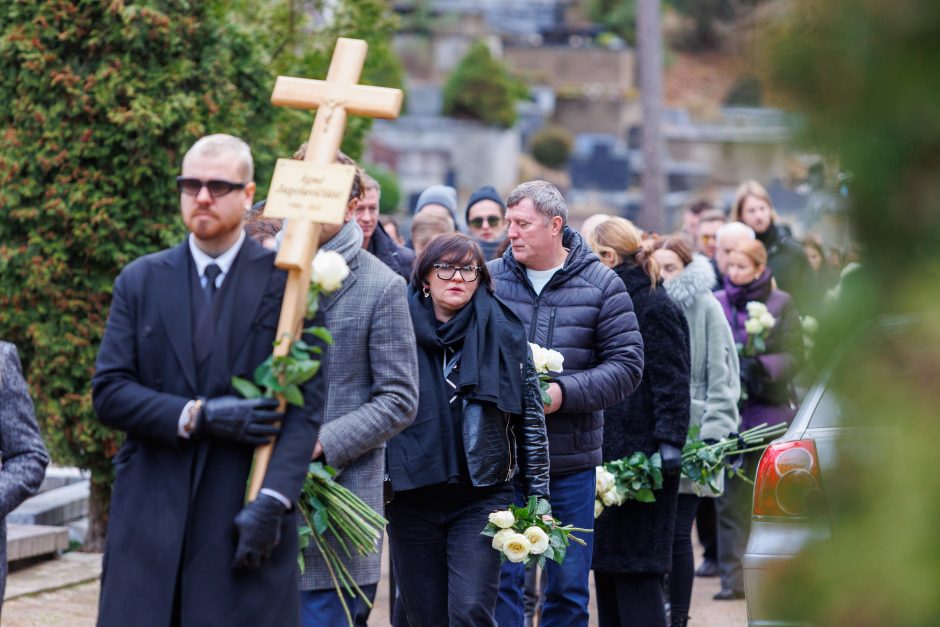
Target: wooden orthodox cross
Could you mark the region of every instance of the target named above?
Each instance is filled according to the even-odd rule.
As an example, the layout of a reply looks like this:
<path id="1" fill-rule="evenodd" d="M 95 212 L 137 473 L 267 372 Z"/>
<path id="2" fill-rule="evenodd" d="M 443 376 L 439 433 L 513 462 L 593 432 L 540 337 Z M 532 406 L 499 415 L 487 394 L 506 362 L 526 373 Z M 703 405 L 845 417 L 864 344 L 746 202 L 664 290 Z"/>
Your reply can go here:
<path id="1" fill-rule="evenodd" d="M 308 142 L 303 166 L 304 180 L 317 177 L 317 171 L 326 171 L 335 162 L 344 132 L 348 114 L 390 119 L 398 116 L 403 99 L 402 90 L 358 85 L 368 46 L 363 40 L 338 38 L 325 81 L 281 76 L 277 78 L 271 100 L 274 105 L 318 110 Z M 276 258 L 276 265 L 289 273 L 284 295 L 276 338 L 298 338 L 301 332 L 311 276 L 311 263 L 317 252 L 321 223 L 341 224 L 344 216 L 347 197 L 341 197 L 342 202 L 334 205 L 342 209 L 325 212 L 316 210 L 296 212 L 289 216 L 283 242 Z M 247 499 L 253 500 L 259 493 L 274 446 L 273 442 L 256 449 L 253 473 Z M 280 341 L 275 348 L 275 356 L 285 356 L 289 350 L 291 341 Z M 281 398 L 281 410 L 286 406 Z"/>

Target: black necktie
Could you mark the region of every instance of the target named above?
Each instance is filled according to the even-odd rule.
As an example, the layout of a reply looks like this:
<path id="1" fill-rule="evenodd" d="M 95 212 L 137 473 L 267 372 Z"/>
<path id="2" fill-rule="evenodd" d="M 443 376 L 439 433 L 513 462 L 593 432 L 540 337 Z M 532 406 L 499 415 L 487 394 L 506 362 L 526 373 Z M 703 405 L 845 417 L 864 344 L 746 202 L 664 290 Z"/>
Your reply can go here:
<path id="1" fill-rule="evenodd" d="M 208 302 L 211 304 L 213 296 L 217 290 L 217 278 L 222 272 L 220 267 L 217 264 L 213 263 L 207 266 L 204 271 L 204 276 L 207 280 L 204 289 Z"/>

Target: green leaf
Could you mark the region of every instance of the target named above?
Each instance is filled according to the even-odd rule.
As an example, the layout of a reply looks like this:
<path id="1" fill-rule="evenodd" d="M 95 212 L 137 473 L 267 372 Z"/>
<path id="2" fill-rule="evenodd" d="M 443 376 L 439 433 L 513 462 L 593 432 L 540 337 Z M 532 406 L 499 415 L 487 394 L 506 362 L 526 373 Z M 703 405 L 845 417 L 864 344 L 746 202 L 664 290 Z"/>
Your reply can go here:
<path id="1" fill-rule="evenodd" d="M 538 500 L 536 496 L 530 496 L 527 503 L 527 512 L 530 517 L 535 515 L 537 507 L 537 502 Z"/>
<path id="2" fill-rule="evenodd" d="M 330 345 L 334 342 L 331 334 L 326 328 L 317 326 L 315 327 L 311 327 L 306 330 L 309 333 L 320 339 L 327 344 Z"/>
<path id="3" fill-rule="evenodd" d="M 242 396 L 247 399 L 259 398 L 262 394 L 261 390 L 248 380 L 233 375 L 231 382 L 236 391 Z"/>
<path id="4" fill-rule="evenodd" d="M 328 519 L 326 510 L 322 509 L 315 512 L 312 522 L 313 522 L 314 528 L 317 534 L 322 536 L 328 528 Z"/>
<path id="5" fill-rule="evenodd" d="M 286 401 L 290 404 L 300 407 L 304 407 L 304 399 L 299 387 L 295 384 L 290 384 L 283 389 L 283 394 Z"/>
<path id="6" fill-rule="evenodd" d="M 551 512 L 551 507 L 549 502 L 545 499 L 539 499 L 535 511 L 535 515 L 539 517 L 550 514 Z"/>

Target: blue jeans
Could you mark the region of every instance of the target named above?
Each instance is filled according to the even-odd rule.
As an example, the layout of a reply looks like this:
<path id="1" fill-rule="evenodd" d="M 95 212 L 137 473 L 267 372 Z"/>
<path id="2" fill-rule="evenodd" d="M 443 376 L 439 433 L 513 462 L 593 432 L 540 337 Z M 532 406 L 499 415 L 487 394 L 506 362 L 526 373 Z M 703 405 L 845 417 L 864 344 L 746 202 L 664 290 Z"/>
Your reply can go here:
<path id="1" fill-rule="evenodd" d="M 322 590 L 300 591 L 301 623 L 302 627 L 346 627 L 348 623 L 337 593 L 334 589 Z M 366 627 L 370 609 L 358 596 L 354 597 L 344 594 L 355 627 Z M 360 586 L 364 594 L 373 602 L 376 596 L 377 584 Z"/>
<path id="2" fill-rule="evenodd" d="M 559 565 L 553 561 L 547 561 L 543 575 L 546 579 L 545 600 L 541 616 L 540 627 L 587 627 L 589 618 L 588 606 L 590 597 L 589 576 L 593 547 L 593 534 L 575 534 L 587 542 L 586 548 L 572 541 L 563 564 Z M 571 524 L 576 527 L 594 529 L 595 469 L 560 476 L 552 476 L 550 480 L 550 490 L 553 515 L 564 524 Z M 524 604 L 523 599 L 524 569 L 522 565 L 505 562 L 501 568 L 500 585 L 496 616 L 499 627 L 524 627 Z M 517 502 L 520 506 L 523 498 L 517 485 Z"/>

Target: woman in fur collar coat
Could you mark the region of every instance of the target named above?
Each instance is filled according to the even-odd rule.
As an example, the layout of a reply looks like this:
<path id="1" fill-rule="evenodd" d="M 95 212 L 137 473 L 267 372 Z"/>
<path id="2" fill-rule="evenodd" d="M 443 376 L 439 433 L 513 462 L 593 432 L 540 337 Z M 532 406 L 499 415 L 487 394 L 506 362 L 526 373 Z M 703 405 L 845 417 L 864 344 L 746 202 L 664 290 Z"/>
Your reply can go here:
<path id="1" fill-rule="evenodd" d="M 738 355 L 732 333 L 721 306 L 711 292 L 716 280 L 712 266 L 704 256 L 694 255 L 688 245 L 680 238 L 670 237 L 657 242 L 653 255 L 659 266 L 666 292 L 682 310 L 689 325 L 691 353 L 691 404 L 690 427 L 699 427 L 699 439 L 718 440 L 737 430 L 740 421 L 737 406 L 740 390 Z M 688 619 L 694 575 L 694 562 L 691 538 L 691 529 L 701 492 L 689 479 L 681 478 L 677 510 L 689 516 L 677 516 L 670 579 L 671 625 L 685 625 Z"/>

